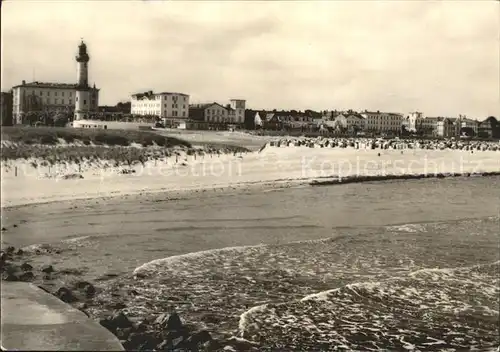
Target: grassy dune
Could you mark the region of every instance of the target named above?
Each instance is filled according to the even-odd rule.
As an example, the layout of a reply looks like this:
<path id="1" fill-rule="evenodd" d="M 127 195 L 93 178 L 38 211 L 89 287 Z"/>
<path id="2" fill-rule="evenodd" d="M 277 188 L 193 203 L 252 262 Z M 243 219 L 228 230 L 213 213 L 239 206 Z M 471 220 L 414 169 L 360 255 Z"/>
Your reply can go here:
<path id="1" fill-rule="evenodd" d="M 134 142 L 145 147 L 154 145 L 168 147 L 180 146 L 191 147 L 189 142 L 173 137 L 162 136 L 152 132 L 131 130 L 113 130 L 91 129 L 81 129 L 48 127 L 2 127 L 1 140 L 17 143 L 21 143 L 29 145 L 35 144 L 50 145 L 58 145 L 62 139 L 67 143 L 74 143 L 79 142 L 85 145 L 131 146 Z"/>
<path id="2" fill-rule="evenodd" d="M 46 160 L 50 165 L 66 162 L 94 161 L 103 160 L 115 161 L 119 164 L 131 164 L 137 162 L 143 163 L 148 160 L 158 160 L 165 157 L 169 157 L 177 153 L 171 149 L 175 147 L 185 149 L 188 155 L 203 154 L 201 150 L 194 150 L 189 142 L 173 137 L 159 135 L 153 132 L 124 130 L 78 129 L 42 127 L 4 127 L 1 136 L 2 144 L 1 161 L 24 159 L 28 160 L 32 158 Z M 238 146 L 205 144 L 203 150 L 208 153 L 222 153 L 245 152 L 249 150 Z"/>

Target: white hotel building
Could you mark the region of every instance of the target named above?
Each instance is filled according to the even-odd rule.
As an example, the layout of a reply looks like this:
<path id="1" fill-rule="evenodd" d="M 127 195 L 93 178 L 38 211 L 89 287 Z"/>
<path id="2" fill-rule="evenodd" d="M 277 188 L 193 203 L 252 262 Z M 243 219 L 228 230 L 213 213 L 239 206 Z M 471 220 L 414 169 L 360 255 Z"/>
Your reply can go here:
<path id="1" fill-rule="evenodd" d="M 163 93 L 154 93 L 152 91 L 141 93 L 131 95 L 131 114 L 144 116 L 147 115 L 154 115 L 164 120 L 171 119 L 175 120 L 188 119 L 189 115 L 189 95 L 181 93 L 161 92 Z"/>
<path id="2" fill-rule="evenodd" d="M 35 82 L 27 83 L 23 80 L 22 84 L 12 87 L 13 99 L 13 120 L 14 124 L 23 124 L 23 115 L 32 111 L 65 111 L 73 113 L 75 109 L 75 101 L 77 84 Z M 99 100 L 99 89 L 90 86 L 89 112 L 97 111 Z"/>

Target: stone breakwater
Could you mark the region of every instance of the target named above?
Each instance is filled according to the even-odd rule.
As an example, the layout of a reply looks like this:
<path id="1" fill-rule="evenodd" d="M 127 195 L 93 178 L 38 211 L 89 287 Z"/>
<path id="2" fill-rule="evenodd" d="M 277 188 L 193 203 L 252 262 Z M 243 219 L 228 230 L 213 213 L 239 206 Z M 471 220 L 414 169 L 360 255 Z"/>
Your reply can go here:
<path id="1" fill-rule="evenodd" d="M 449 177 L 455 177 L 496 176 L 500 176 L 500 171 L 496 172 L 467 173 L 423 173 L 419 174 L 397 175 L 382 175 L 360 176 L 352 176 L 333 178 L 314 180 L 309 184 L 312 186 L 318 186 L 333 185 L 353 183 L 395 180 L 416 180 L 428 178 L 436 178 L 441 179 Z"/>
<path id="2" fill-rule="evenodd" d="M 312 138 L 300 137 L 294 138 L 286 137 L 273 141 L 269 142 L 261 148 L 261 152 L 266 147 L 294 147 L 327 148 L 342 148 L 371 149 L 395 149 L 399 150 L 410 149 L 439 150 L 459 150 L 472 151 L 500 151 L 500 143 L 489 141 L 474 141 L 452 140 L 453 139 L 443 140 L 393 139 L 357 138 L 326 138 L 322 137 Z"/>

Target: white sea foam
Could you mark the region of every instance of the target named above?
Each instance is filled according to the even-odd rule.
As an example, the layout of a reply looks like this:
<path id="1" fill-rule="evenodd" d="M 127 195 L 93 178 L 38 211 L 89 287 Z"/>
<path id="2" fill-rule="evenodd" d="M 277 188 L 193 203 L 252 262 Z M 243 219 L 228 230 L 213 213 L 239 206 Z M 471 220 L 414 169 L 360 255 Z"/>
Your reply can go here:
<path id="1" fill-rule="evenodd" d="M 336 329 L 332 324 L 317 323 L 315 328 L 320 336 L 332 335 L 329 343 L 337 344 L 352 342 L 340 338 L 335 330 L 349 323 L 351 332 L 345 336 L 358 331 L 370 331 L 380 336 L 393 336 L 384 331 L 384 320 L 393 321 L 397 315 L 393 317 L 393 309 L 401 309 L 404 314 L 409 310 L 429 318 L 428 313 L 432 315 L 449 313 L 459 316 L 470 314 L 481 314 L 485 316 L 498 316 L 498 312 L 490 306 L 472 305 L 465 298 L 472 294 L 477 298 L 487 300 L 498 295 L 499 291 L 484 292 L 484 283 L 491 279 L 481 273 L 482 269 L 488 271 L 499 265 L 500 260 L 493 263 L 454 268 L 429 268 L 417 270 L 408 274 L 379 281 L 360 282 L 306 296 L 300 300 L 282 303 L 271 309 L 266 306 L 254 307 L 241 315 L 240 335 L 259 336 L 259 331 L 264 330 L 264 334 L 271 334 L 278 329 L 285 331 L 295 324 L 295 328 L 309 330 L 309 317 L 315 317 L 319 314 L 326 317 L 331 316 L 338 321 Z M 435 346 L 448 345 L 452 342 L 429 336 L 426 342 L 414 342 L 415 330 L 404 331 L 400 329 L 398 338 L 400 347 L 406 350 L 418 350 Z M 373 317 L 361 322 L 348 318 L 363 315 L 373 307 L 371 302 L 380 308 L 380 312 L 372 311 Z M 321 305 L 311 311 L 309 305 L 301 308 L 300 304 L 308 302 Z M 384 313 L 387 307 L 378 305 L 379 300 L 393 307 Z M 465 341 L 473 339 L 473 335 L 464 335 Z M 453 335 L 454 328 L 451 324 L 448 328 Z M 341 318 L 335 316 L 346 309 Z M 434 281 L 437 277 L 436 284 L 430 284 L 429 280 Z M 474 343 L 469 342 L 474 349 Z M 256 326 L 256 321 L 261 324 Z M 465 300 L 461 301 L 462 296 Z"/>
<path id="2" fill-rule="evenodd" d="M 143 264 L 136 268 L 132 274 L 140 276 L 146 275 L 162 268 L 163 267 L 168 267 L 173 264 L 186 262 L 198 258 L 205 258 L 225 253 L 242 253 L 253 250 L 273 246 L 270 244 L 258 244 L 260 245 L 227 247 L 195 252 L 194 252 L 157 259 Z M 301 244 L 309 244 L 322 243 L 328 241 L 335 240 L 335 237 L 328 237 L 319 239 L 294 241 L 286 243 L 286 246 Z"/>
<path id="3" fill-rule="evenodd" d="M 174 263 L 181 262 L 188 260 L 205 257 L 219 255 L 217 254 L 228 252 L 242 252 L 253 249 L 261 248 L 266 245 L 259 244 L 261 245 L 249 246 L 242 246 L 228 247 L 203 251 L 195 252 L 174 256 L 153 260 L 138 267 L 133 271 L 134 276 L 146 275 L 155 271 L 159 268 L 163 266 L 167 266 Z"/>
<path id="4" fill-rule="evenodd" d="M 80 236 L 78 237 L 70 238 L 62 240 L 63 243 L 71 243 L 78 242 L 89 239 L 91 237 L 89 236 Z"/>
<path id="5" fill-rule="evenodd" d="M 403 224 L 399 225 L 395 225 L 387 226 L 386 229 L 394 231 L 402 232 L 415 233 L 425 231 L 425 226 L 422 224 Z"/>
<path id="6" fill-rule="evenodd" d="M 269 305 L 266 304 L 253 307 L 248 310 L 240 316 L 238 329 L 240 333 L 246 331 L 251 323 L 249 318 L 254 314 L 264 311 L 267 307 Z"/>
<path id="7" fill-rule="evenodd" d="M 37 243 L 39 244 L 33 244 L 26 246 L 21 249 L 24 251 L 30 252 L 34 252 L 38 251 L 44 253 L 48 253 L 54 250 L 54 246 L 53 246 L 50 244 L 43 244 Z"/>
<path id="8" fill-rule="evenodd" d="M 335 288 L 337 289 L 326 290 L 328 291 L 323 291 L 318 293 L 314 293 L 306 296 L 301 299 L 301 303 L 302 302 L 313 300 L 318 300 L 327 301 L 330 294 L 337 292 L 341 289 L 339 288 Z"/>

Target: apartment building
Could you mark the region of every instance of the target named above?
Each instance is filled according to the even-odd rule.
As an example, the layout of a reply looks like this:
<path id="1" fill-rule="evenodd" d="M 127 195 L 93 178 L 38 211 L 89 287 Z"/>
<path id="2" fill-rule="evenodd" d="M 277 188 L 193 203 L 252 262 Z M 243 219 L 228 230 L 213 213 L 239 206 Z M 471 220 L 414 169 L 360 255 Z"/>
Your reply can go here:
<path id="1" fill-rule="evenodd" d="M 189 108 L 189 115 L 191 119 L 198 121 L 202 121 L 210 123 L 229 123 L 229 107 L 227 106 L 225 107 L 220 104 L 213 102 L 214 103 L 195 104 L 191 104 Z"/>
<path id="2" fill-rule="evenodd" d="M 226 124 L 241 125 L 244 123 L 245 115 L 245 100 L 237 99 L 231 99 L 229 104 L 225 106 L 215 102 L 211 103 L 197 104 L 191 104 L 189 107 L 189 118 L 198 121 L 203 121 L 210 124 Z"/>
<path id="3" fill-rule="evenodd" d="M 366 127 L 366 122 L 365 118 L 361 115 L 355 112 L 347 111 L 349 112 L 338 113 L 335 117 L 335 126 L 342 129 L 346 130 L 350 132 L 363 131 Z"/>
<path id="4" fill-rule="evenodd" d="M 13 121 L 16 124 L 22 124 L 24 115 L 28 112 L 33 111 L 63 111 L 73 112 L 75 109 L 75 101 L 77 84 L 36 82 L 25 83 L 27 82 L 22 80 L 22 84 L 12 87 L 13 103 L 13 111 L 12 109 Z M 89 112 L 95 112 L 98 110 L 99 98 L 99 90 L 94 86 L 89 88 Z"/>
<path id="5" fill-rule="evenodd" d="M 478 136 L 485 138 L 500 138 L 500 123 L 494 116 L 490 116 L 482 122 L 481 120 L 478 124 Z"/>
<path id="6" fill-rule="evenodd" d="M 164 120 L 186 120 L 189 116 L 189 95 L 182 93 L 165 92 L 155 93 L 152 90 L 147 92 L 134 94 L 131 97 L 131 114 L 136 115 L 154 115 Z"/>
<path id="7" fill-rule="evenodd" d="M 435 133 L 436 136 L 449 138 L 450 137 L 454 137 L 458 135 L 460 127 L 457 119 L 455 118 L 442 117 L 438 117 L 436 124 L 436 128 Z"/>
<path id="8" fill-rule="evenodd" d="M 478 135 L 479 121 L 471 119 L 466 118 L 462 118 L 460 122 L 461 126 L 460 125 L 461 129 L 465 128 L 470 129 L 473 131 L 473 136 L 477 136 Z"/>
<path id="9" fill-rule="evenodd" d="M 438 122 L 443 118 L 439 117 L 431 117 L 427 116 L 419 121 L 419 123 L 417 126 L 417 131 L 422 134 L 430 136 L 434 136 L 437 135 L 437 128 Z"/>
<path id="10" fill-rule="evenodd" d="M 368 131 L 380 133 L 398 133 L 401 129 L 403 121 L 403 115 L 398 113 L 382 112 L 379 111 L 375 112 L 365 111 L 360 115 L 366 119 L 365 125 L 365 129 Z"/>

